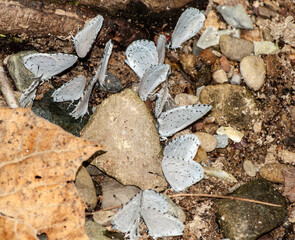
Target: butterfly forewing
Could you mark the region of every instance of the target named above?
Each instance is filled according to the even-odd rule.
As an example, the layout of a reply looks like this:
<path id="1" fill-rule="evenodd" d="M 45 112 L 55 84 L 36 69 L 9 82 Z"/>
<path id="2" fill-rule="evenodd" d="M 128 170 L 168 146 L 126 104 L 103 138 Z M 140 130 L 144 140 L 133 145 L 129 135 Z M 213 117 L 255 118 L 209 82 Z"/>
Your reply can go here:
<path id="1" fill-rule="evenodd" d="M 172 42 L 171 47 L 174 48 L 179 48 L 186 41 L 195 36 L 202 27 L 204 23 L 205 19 L 205 18 L 204 14 L 199 11 L 198 9 L 193 8 L 189 8 L 184 11 L 180 17 L 172 34 L 172 38 L 171 40 Z"/>
<path id="2" fill-rule="evenodd" d="M 202 117 L 211 109 L 210 105 L 203 104 L 201 105 L 191 105 L 174 108 L 166 112 L 162 113 L 158 119 L 158 130 L 161 136 L 164 137 L 168 137 L 183 129 Z"/>
<path id="3" fill-rule="evenodd" d="M 163 213 L 166 213 L 168 210 L 168 205 L 166 199 L 160 194 L 153 190 L 144 190 L 142 194 L 142 203 L 141 208 L 144 209 L 149 209 L 159 211 Z"/>
<path id="4" fill-rule="evenodd" d="M 141 78 L 147 69 L 153 65 L 157 65 L 158 63 L 158 54 L 154 42 L 147 40 L 138 40 L 133 42 L 127 47 L 126 52 L 126 58 L 127 58 L 126 62 L 135 73 Z"/>
<path id="5" fill-rule="evenodd" d="M 144 101 L 147 99 L 148 95 L 152 93 L 159 85 L 160 84 L 166 80 L 170 70 L 170 66 L 167 64 L 161 64 L 153 66 L 152 66 L 146 70 L 146 71 L 140 81 L 139 86 L 138 92 L 141 99 Z"/>
<path id="6" fill-rule="evenodd" d="M 52 94 L 53 100 L 54 102 L 73 101 L 80 99 L 83 94 L 84 89 L 86 84 L 86 79 L 84 76 L 80 75 L 72 79 L 64 84 L 59 88 Z"/>
<path id="7" fill-rule="evenodd" d="M 55 54 L 37 53 L 35 54 L 30 54 L 24 57 L 23 60 L 25 67 L 33 73 L 37 77 L 42 79 L 40 80 L 45 80 L 49 79 L 71 67 L 77 60 L 77 56 L 69 54 L 59 53 Z"/>
<path id="8" fill-rule="evenodd" d="M 109 59 L 112 53 L 113 45 L 110 39 L 106 44 L 104 52 L 104 55 L 101 61 L 101 66 L 98 78 L 100 85 L 102 86 L 104 85 L 107 71 L 107 67 L 108 65 Z"/>
<path id="9" fill-rule="evenodd" d="M 28 88 L 24 90 L 24 91 L 21 96 L 19 101 L 20 107 L 25 107 L 29 104 L 35 99 L 36 95 L 37 87 L 38 87 L 40 83 L 39 79 L 35 80 L 34 80 Z"/>
<path id="10" fill-rule="evenodd" d="M 104 18 L 100 15 L 98 15 L 90 21 L 82 30 L 78 32 L 74 38 L 74 44 L 75 50 L 77 54 L 80 58 L 84 58 L 87 54 L 91 48 L 102 26 Z"/>
<path id="11" fill-rule="evenodd" d="M 165 35 L 160 35 L 158 38 L 157 42 L 157 46 L 156 48 L 158 55 L 158 62 L 159 64 L 163 64 L 165 60 L 166 44 L 166 39 Z"/>
<path id="12" fill-rule="evenodd" d="M 182 191 L 201 180 L 204 176 L 204 174 L 202 166 L 198 163 L 194 161 L 188 161 L 183 158 L 176 158 L 172 157 L 164 156 L 162 162 L 162 169 L 164 174 L 167 181 L 171 186 L 173 190 L 177 191 Z"/>
<path id="13" fill-rule="evenodd" d="M 137 232 L 140 216 L 141 204 L 142 192 L 140 192 L 127 203 L 118 211 L 114 217 L 112 222 L 113 228 L 114 228 L 124 233 L 129 232 L 131 232 L 133 236 L 135 232 Z"/>
<path id="14" fill-rule="evenodd" d="M 157 93 L 158 98 L 156 102 L 155 111 L 155 116 L 157 119 L 162 112 L 166 102 L 167 102 L 168 97 L 170 96 L 169 92 L 168 85 L 167 81 L 166 81 L 162 89 Z"/>

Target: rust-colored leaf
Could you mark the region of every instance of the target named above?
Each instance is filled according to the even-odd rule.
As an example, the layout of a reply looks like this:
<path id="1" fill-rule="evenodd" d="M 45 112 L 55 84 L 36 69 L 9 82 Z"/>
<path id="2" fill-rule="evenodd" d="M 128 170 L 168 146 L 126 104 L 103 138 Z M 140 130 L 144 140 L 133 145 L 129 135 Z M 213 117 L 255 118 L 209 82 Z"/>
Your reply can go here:
<path id="1" fill-rule="evenodd" d="M 291 166 L 290 166 L 283 171 L 285 182 L 285 187 L 283 195 L 287 197 L 288 198 L 290 202 L 295 202 L 295 167 Z"/>
<path id="2" fill-rule="evenodd" d="M 0 109 L 0 239 L 37 239 L 37 234 L 46 233 L 49 239 L 89 239 L 84 231 L 84 221 L 85 223 L 84 211 L 85 205 L 80 198 L 73 182 L 77 170 L 83 161 L 87 160 L 94 153 L 103 148 L 99 145 L 76 137 L 66 132 L 59 127 L 45 120 L 34 115 L 31 110 L 19 108 L 17 109 Z"/>

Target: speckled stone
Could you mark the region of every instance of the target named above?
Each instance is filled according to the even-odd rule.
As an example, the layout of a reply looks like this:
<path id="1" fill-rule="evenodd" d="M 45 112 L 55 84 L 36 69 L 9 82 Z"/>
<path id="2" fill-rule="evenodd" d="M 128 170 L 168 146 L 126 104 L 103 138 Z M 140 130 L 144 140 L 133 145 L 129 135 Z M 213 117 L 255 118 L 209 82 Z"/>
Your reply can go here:
<path id="1" fill-rule="evenodd" d="M 277 191 L 269 182 L 259 179 L 254 181 L 247 183 L 231 194 L 229 196 L 252 199 L 277 204 L 284 206 L 282 207 L 276 207 L 242 201 L 237 200 L 223 199 L 219 200 L 218 203 L 217 218 L 225 237 L 229 238 L 232 240 L 256 240 L 257 238 L 265 233 L 270 231 L 280 225 L 284 219 L 286 212 L 286 201 L 279 191 Z"/>
<path id="2" fill-rule="evenodd" d="M 227 35 L 222 35 L 220 38 L 220 48 L 223 55 L 224 55 L 229 59 L 235 61 L 240 61 L 245 57 L 252 54 L 254 50 L 254 46 L 252 42 L 244 39 L 241 39 Z"/>
<path id="3" fill-rule="evenodd" d="M 284 183 L 284 176 L 283 172 L 286 168 L 287 170 L 287 165 L 282 164 L 278 163 L 269 163 L 271 164 L 267 164 L 260 168 L 259 172 L 261 176 L 262 177 L 267 180 L 273 182 L 280 183 Z"/>
<path id="4" fill-rule="evenodd" d="M 200 102 L 203 104 L 208 104 L 212 105 L 210 116 L 214 117 L 219 125 L 223 125 L 226 126 L 230 125 L 237 128 L 245 128 L 252 129 L 252 127 L 258 114 L 258 109 L 256 104 L 255 99 L 251 91 L 247 90 L 247 88 L 239 85 L 221 84 L 223 85 L 211 85 L 207 86 L 201 91 L 200 98 Z"/>
<path id="5" fill-rule="evenodd" d="M 203 132 L 196 132 L 195 134 L 199 139 L 200 140 L 202 149 L 206 151 L 206 152 L 210 152 L 214 150 L 216 147 L 218 142 L 216 138 L 213 136 L 207 133 Z"/>

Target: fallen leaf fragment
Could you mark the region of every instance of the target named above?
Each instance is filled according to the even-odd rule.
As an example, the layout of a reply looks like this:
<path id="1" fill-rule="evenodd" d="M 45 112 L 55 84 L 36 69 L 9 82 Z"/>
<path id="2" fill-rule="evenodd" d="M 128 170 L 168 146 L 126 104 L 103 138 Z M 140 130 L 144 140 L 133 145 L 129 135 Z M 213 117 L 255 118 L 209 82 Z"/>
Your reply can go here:
<path id="1" fill-rule="evenodd" d="M 295 167 L 291 166 L 287 168 L 283 171 L 283 172 L 285 180 L 285 188 L 283 194 L 284 196 L 288 198 L 290 202 L 295 202 Z"/>
<path id="2" fill-rule="evenodd" d="M 49 239 L 88 239 L 84 230 L 85 216 L 84 214 L 85 204 L 80 198 L 73 182 L 75 178 L 76 173 L 82 162 L 86 160 L 96 152 L 102 149 L 102 146 L 95 143 L 78 138 L 66 132 L 59 127 L 45 120 L 34 115 L 31 110 L 22 108 L 12 109 L 2 108 L 0 111 L 0 239 L 38 239 L 37 234 L 45 233 Z"/>

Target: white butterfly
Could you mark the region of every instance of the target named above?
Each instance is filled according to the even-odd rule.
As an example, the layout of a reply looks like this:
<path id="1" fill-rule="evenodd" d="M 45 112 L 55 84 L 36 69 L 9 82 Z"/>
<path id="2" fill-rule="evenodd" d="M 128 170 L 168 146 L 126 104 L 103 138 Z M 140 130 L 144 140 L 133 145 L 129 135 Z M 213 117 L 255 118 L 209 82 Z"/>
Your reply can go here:
<path id="1" fill-rule="evenodd" d="M 104 18 L 100 15 L 98 15 L 90 21 L 82 30 L 78 32 L 74 38 L 74 44 L 75 50 L 77 54 L 80 58 L 84 58 L 87 54 L 91 48 L 102 26 Z"/>
<path id="2" fill-rule="evenodd" d="M 77 56 L 69 54 L 59 53 L 54 54 L 40 53 L 29 54 L 23 58 L 23 62 L 26 68 L 34 74 L 38 78 L 39 78 L 44 81 L 49 79 L 71 67 L 77 60 Z"/>
<path id="3" fill-rule="evenodd" d="M 137 194 L 136 196 L 123 206 L 123 208 L 118 211 L 113 220 L 113 228 L 126 233 L 130 233 L 129 236 L 131 240 L 139 239 L 138 227 L 139 229 L 140 216 L 142 217 L 146 224 L 149 230 L 149 235 L 155 238 L 167 236 L 175 236 L 182 235 L 183 230 L 184 226 L 178 219 L 172 216 L 167 213 L 168 209 L 168 204 L 163 196 L 153 190 L 146 190 Z"/>
<path id="4" fill-rule="evenodd" d="M 162 138 L 172 136 L 172 135 L 188 126 L 197 120 L 202 117 L 211 109 L 211 105 L 201 104 L 203 105 L 194 105 L 182 106 L 174 108 L 161 114 L 159 118 L 158 119 L 158 131 Z"/>
<path id="5" fill-rule="evenodd" d="M 109 59 L 112 53 L 113 45 L 110 39 L 106 44 L 105 47 L 104 51 L 104 55 L 101 61 L 101 67 L 100 72 L 98 78 L 100 84 L 102 87 L 105 83 L 105 79 L 107 75 L 106 76 L 107 71 L 107 67 L 108 65 Z"/>
<path id="6" fill-rule="evenodd" d="M 171 98 L 168 87 L 168 83 L 167 80 L 161 90 L 157 93 L 157 99 L 155 109 L 155 116 L 157 119 L 162 112 L 166 102 L 169 97 Z"/>
<path id="7" fill-rule="evenodd" d="M 78 75 L 78 76 L 72 79 L 64 84 L 54 92 L 51 96 L 53 97 L 53 101 L 56 102 L 70 101 L 74 101 L 79 99 L 82 97 L 83 93 L 86 83 L 86 78 L 82 75 Z"/>
<path id="8" fill-rule="evenodd" d="M 38 87 L 40 82 L 38 78 L 37 80 L 34 80 L 28 88 L 24 90 L 24 91 L 21 96 L 19 100 L 20 107 L 25 107 L 31 103 L 35 99 L 36 95 L 37 87 Z"/>
<path id="9" fill-rule="evenodd" d="M 162 162 L 162 169 L 164 174 L 167 181 L 175 191 L 182 191 L 204 178 L 204 172 L 202 166 L 198 163 L 192 160 L 197 152 L 200 142 L 197 136 L 193 134 L 187 134 L 174 139 L 168 143 L 164 150 L 164 154 Z"/>
<path id="10" fill-rule="evenodd" d="M 127 59 L 125 61 L 134 72 L 142 79 L 143 75 L 148 68 L 154 65 L 158 65 L 158 55 L 156 47 L 154 43 L 154 42 L 147 40 L 138 40 L 133 42 L 127 47 L 126 52 L 126 57 Z"/>
<path id="11" fill-rule="evenodd" d="M 147 98 L 159 85 L 160 84 L 166 80 L 170 71 L 170 66 L 167 64 L 160 64 L 152 66 L 146 70 L 143 76 L 140 81 L 139 86 L 138 92 L 140 97 L 144 102 Z"/>
<path id="12" fill-rule="evenodd" d="M 171 46 L 173 49 L 178 48 L 180 48 L 183 43 L 191 38 L 196 35 L 203 25 L 205 20 L 205 17 L 203 13 L 201 13 L 198 9 L 194 8 L 187 8 L 182 14 L 178 20 L 175 28 L 172 34 L 172 38 L 171 39 L 172 43 Z"/>
<path id="13" fill-rule="evenodd" d="M 158 54 L 158 62 L 159 64 L 163 64 L 165 60 L 166 44 L 166 39 L 165 35 L 161 35 L 158 37 L 156 49 Z"/>

